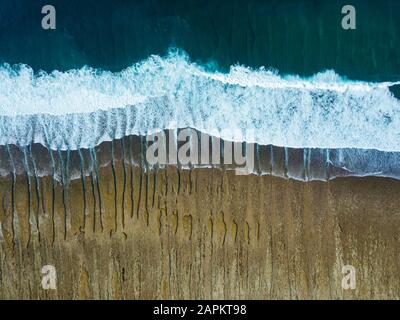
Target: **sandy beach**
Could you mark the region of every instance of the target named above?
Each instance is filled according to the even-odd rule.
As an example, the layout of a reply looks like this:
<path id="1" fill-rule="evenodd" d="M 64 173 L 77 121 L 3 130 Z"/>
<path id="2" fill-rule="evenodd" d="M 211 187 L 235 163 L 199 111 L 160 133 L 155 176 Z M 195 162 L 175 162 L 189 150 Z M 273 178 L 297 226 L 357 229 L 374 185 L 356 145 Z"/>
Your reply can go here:
<path id="1" fill-rule="evenodd" d="M 234 172 L 217 169 L 179 170 L 174 166 L 146 172 L 139 167 L 128 165 L 116 155 L 115 160 L 90 175 L 69 181 L 58 181 L 49 176 L 11 175 L 0 177 L 0 298 L 61 299 L 79 298 L 174 299 L 305 299 L 400 298 L 398 230 L 400 226 L 400 181 L 382 178 L 339 178 L 326 182 L 303 182 L 269 176 L 237 176 Z M 40 267 L 47 264 L 54 265 L 57 271 L 57 290 L 42 291 Z M 342 268 L 346 265 L 353 265 L 357 271 L 357 290 L 342 290 Z"/>

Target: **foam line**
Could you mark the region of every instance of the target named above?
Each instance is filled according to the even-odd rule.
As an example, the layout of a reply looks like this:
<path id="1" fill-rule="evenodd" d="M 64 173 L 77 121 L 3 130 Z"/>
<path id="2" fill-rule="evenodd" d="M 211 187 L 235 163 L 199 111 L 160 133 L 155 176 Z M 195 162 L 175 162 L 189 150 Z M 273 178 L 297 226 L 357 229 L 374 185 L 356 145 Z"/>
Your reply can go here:
<path id="1" fill-rule="evenodd" d="M 13 66 L 3 65 L 0 70 L 0 145 L 13 144 L 25 146 L 35 142 L 56 150 L 91 148 L 103 142 L 129 135 L 141 134 L 168 129 L 191 127 L 203 132 L 228 140 L 254 142 L 259 144 L 301 148 L 337 149 L 341 148 L 372 149 L 393 152 L 400 151 L 400 103 L 389 91 L 389 87 L 399 82 L 373 83 L 347 80 L 331 70 L 325 71 L 308 78 L 291 75 L 284 76 L 265 69 L 254 70 L 243 66 L 233 66 L 229 73 L 212 72 L 192 62 L 184 54 L 172 53 L 166 57 L 153 56 L 118 73 L 96 70 L 88 67 L 67 72 L 35 73 L 26 65 Z"/>

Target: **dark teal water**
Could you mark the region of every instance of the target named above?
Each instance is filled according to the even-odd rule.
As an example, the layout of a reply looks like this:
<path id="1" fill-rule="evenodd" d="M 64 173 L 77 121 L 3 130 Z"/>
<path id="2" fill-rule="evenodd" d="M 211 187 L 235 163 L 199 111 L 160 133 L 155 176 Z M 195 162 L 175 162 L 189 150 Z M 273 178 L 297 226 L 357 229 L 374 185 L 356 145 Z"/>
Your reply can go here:
<path id="1" fill-rule="evenodd" d="M 223 70 L 236 63 L 255 67 L 262 66 L 276 68 L 282 73 L 309 75 L 325 69 L 333 69 L 338 73 L 354 79 L 367 80 L 398 80 L 400 76 L 400 0 L 351 0 L 357 11 L 357 30 L 343 30 L 341 26 L 341 8 L 350 1 L 334 0 L 271 0 L 267 1 L 207 0 L 64 0 L 20 0 L 8 1 L 2 0 L 0 6 L 0 62 L 25 63 L 37 70 L 64 70 L 85 65 L 117 71 L 153 54 L 165 54 L 170 47 L 177 47 L 187 52 L 192 60 L 204 63 L 212 62 Z M 41 28 L 41 6 L 52 3 L 57 9 L 57 29 L 48 31 Z"/>
<path id="2" fill-rule="evenodd" d="M 334 176 L 353 175 L 357 176 L 374 175 L 400 179 L 400 99 L 399 81 L 400 77 L 400 0 L 350 0 L 356 10 L 357 30 L 343 30 L 341 9 L 349 0 L 213 0 L 13 0 L 1 0 L 0 5 L 0 146 L 21 146 L 21 156 L 31 144 L 38 143 L 52 150 L 69 150 L 92 149 L 104 142 L 166 129 L 190 128 L 228 140 L 257 143 L 256 157 L 260 167 L 279 162 L 285 169 L 276 175 L 301 179 L 328 179 Z M 47 4 L 55 5 L 57 15 L 56 30 L 42 30 L 42 7 Z M 226 71 L 236 64 L 275 69 L 278 73 L 237 67 L 224 75 L 213 71 Z M 224 129 L 238 129 L 242 133 L 255 133 L 249 137 L 223 135 Z M 167 54 L 172 47 L 188 54 Z M 36 73 L 32 71 L 64 71 L 78 68 L 71 72 Z M 112 71 L 127 69 L 123 72 L 103 72 L 83 66 Z M 275 158 L 272 145 L 279 148 L 281 155 Z M 14 166 L 3 169 L 0 162 L 0 172 L 10 173 Z M 328 69 L 336 71 L 323 72 L 313 78 L 303 78 Z M 260 149 L 271 147 L 269 156 Z M 7 64 L 29 64 L 10 68 Z M 380 82 L 376 83 L 352 81 L 348 79 Z M 293 74 L 301 77 L 288 77 L 283 74 Z M 264 172 L 273 172 L 272 166 Z M 337 168 L 338 174 L 328 168 Z"/>

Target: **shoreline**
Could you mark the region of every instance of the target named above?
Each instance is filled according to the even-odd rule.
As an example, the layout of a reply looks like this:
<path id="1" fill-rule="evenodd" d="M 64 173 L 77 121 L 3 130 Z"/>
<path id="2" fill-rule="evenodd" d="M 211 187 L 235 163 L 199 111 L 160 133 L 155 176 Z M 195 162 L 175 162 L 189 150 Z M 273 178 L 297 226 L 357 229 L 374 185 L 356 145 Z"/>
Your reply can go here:
<path id="1" fill-rule="evenodd" d="M 299 148 L 283 147 L 225 140 L 190 128 L 175 130 L 165 130 L 152 135 L 131 135 L 109 141 L 105 141 L 93 148 L 73 150 L 52 150 L 39 143 L 35 143 L 25 147 L 12 144 L 8 145 L 0 145 L 0 176 L 28 176 L 31 180 L 39 177 L 50 176 L 59 182 L 67 183 L 72 180 L 98 173 L 99 168 L 109 165 L 116 161 L 122 161 L 126 167 L 140 167 L 146 171 L 153 171 L 172 166 L 183 170 L 208 169 L 232 170 L 239 174 L 252 174 L 258 176 L 267 175 L 300 181 L 331 181 L 337 178 L 346 177 L 381 177 L 391 179 L 400 180 L 400 170 L 397 165 L 400 161 L 400 152 L 389 152 L 367 149 L 345 148 L 341 149 Z"/>

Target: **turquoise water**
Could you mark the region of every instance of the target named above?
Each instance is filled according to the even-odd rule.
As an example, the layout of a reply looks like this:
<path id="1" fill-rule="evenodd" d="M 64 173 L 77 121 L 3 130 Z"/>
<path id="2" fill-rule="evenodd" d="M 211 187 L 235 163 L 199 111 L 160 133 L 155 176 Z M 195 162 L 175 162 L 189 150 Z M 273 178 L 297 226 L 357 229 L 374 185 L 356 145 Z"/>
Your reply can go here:
<path id="1" fill-rule="evenodd" d="M 377 175 L 400 178 L 400 101 L 392 94 L 397 90 L 400 78 L 400 46 L 398 34 L 400 29 L 400 1 L 351 1 L 357 13 L 357 30 L 343 30 L 341 9 L 348 1 L 331 0 L 241 1 L 160 1 L 52 0 L 57 12 L 57 30 L 43 30 L 41 26 L 41 9 L 48 1 L 4 1 L 0 6 L 0 146 L 16 145 L 22 149 L 36 142 L 54 150 L 92 149 L 104 142 L 135 135 L 144 135 L 168 129 L 193 128 L 201 132 L 227 140 L 302 150 L 304 159 L 316 156 L 320 167 L 334 166 L 350 175 Z"/>
<path id="2" fill-rule="evenodd" d="M 118 0 L 51 0 L 57 11 L 57 30 L 48 32 L 41 28 L 41 8 L 48 0 L 16 0 L 2 2 L 0 6 L 0 61 L 11 63 L 26 63 L 35 70 L 42 69 L 49 71 L 79 68 L 85 65 L 113 71 L 119 71 L 152 54 L 164 55 L 170 47 L 177 47 L 187 52 L 193 61 L 205 64 L 211 61 L 220 68 L 226 69 L 237 63 L 253 67 L 265 66 L 278 69 L 281 73 L 309 75 L 328 69 L 334 69 L 337 73 L 353 79 L 379 81 L 398 80 L 400 73 L 400 2 L 396 0 L 351 0 L 351 4 L 355 6 L 357 15 L 357 30 L 343 30 L 341 26 L 341 8 L 350 1 L 334 0 L 270 0 L 266 1 L 208 0 L 138 0 L 134 1 Z"/>

